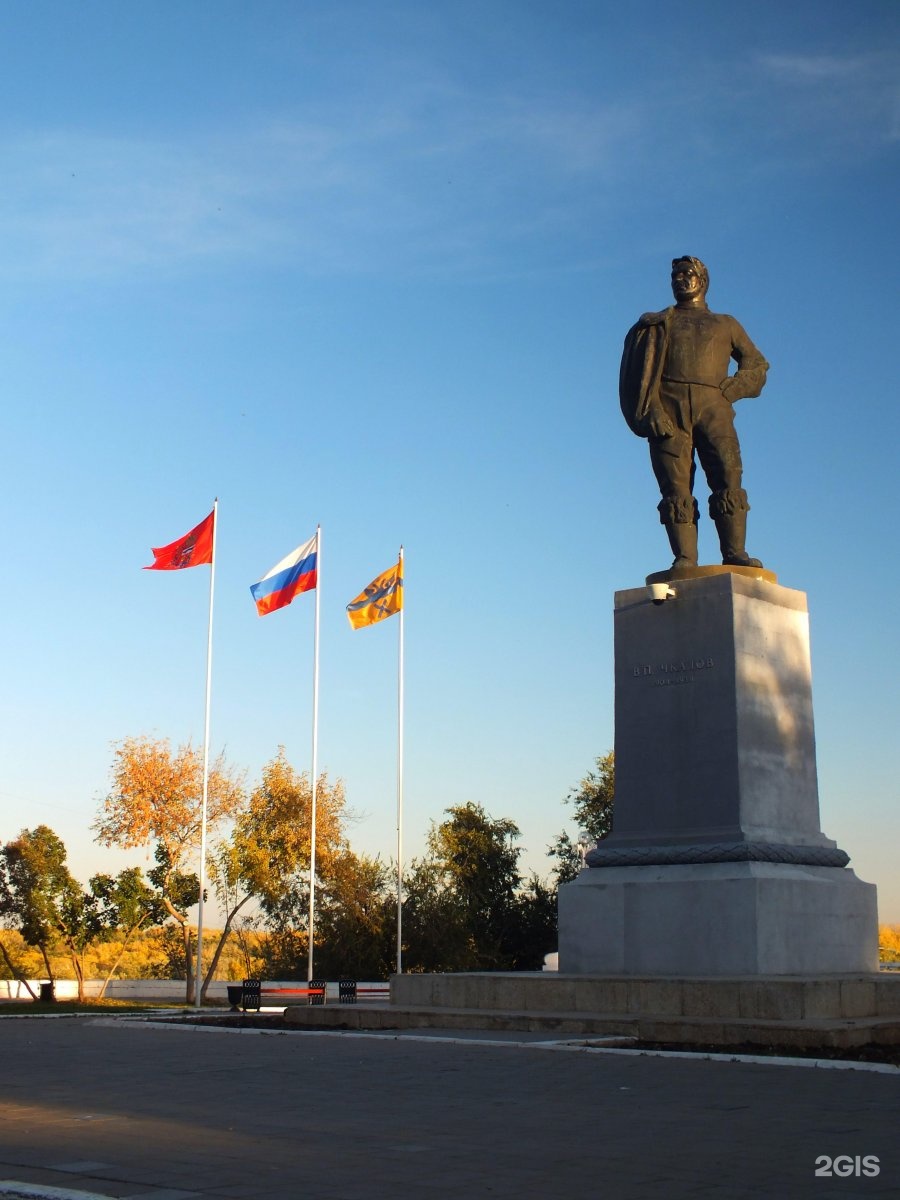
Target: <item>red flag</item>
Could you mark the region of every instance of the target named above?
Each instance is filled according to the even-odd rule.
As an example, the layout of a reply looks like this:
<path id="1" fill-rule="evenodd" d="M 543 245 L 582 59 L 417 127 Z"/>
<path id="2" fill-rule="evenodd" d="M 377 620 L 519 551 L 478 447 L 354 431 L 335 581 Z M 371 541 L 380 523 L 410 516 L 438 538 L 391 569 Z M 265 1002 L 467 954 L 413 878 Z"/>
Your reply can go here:
<path id="1" fill-rule="evenodd" d="M 151 549 L 156 561 L 143 569 L 156 570 L 177 570 L 204 564 L 212 563 L 215 508 L 202 522 L 181 538 L 165 546 Z"/>

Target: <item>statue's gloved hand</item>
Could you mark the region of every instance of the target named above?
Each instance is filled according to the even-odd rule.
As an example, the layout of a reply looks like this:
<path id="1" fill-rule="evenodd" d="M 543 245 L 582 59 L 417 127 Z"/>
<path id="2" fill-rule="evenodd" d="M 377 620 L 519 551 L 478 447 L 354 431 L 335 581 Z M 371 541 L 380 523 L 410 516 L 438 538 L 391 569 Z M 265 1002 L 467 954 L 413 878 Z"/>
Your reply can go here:
<path id="1" fill-rule="evenodd" d="M 672 437 L 676 431 L 673 422 L 663 411 L 657 410 L 648 414 L 647 419 L 647 427 L 649 431 L 649 436 L 662 439 Z"/>

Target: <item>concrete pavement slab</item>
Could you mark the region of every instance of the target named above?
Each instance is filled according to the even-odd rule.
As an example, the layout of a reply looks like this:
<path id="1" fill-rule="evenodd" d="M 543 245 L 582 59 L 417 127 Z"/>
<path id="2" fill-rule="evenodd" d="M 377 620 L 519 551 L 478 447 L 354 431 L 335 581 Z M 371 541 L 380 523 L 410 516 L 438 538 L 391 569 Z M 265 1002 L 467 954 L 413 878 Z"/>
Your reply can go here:
<path id="1" fill-rule="evenodd" d="M 197 1200 L 298 1200 L 309 1193 L 339 1200 L 458 1198 L 610 1197 L 614 1200 L 694 1200 L 698 1197 L 895 1197 L 900 1189 L 900 1152 L 895 1150 L 900 1074 L 594 1053 L 551 1053 L 541 1042 L 481 1045 L 478 1040 L 290 1033 L 196 1035 L 196 1031 L 106 1020 L 0 1022 L 0 1178 L 142 1199 L 189 1195 Z M 97 1165 L 89 1175 L 64 1170 L 77 1163 Z"/>

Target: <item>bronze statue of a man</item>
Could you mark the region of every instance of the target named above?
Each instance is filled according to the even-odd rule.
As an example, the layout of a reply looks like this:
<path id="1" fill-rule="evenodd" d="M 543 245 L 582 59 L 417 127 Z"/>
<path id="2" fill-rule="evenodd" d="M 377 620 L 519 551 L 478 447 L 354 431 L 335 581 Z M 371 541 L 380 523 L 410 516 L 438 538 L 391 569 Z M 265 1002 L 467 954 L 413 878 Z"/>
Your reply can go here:
<path id="1" fill-rule="evenodd" d="M 709 283 L 707 267 L 696 257 L 684 256 L 673 260 L 671 282 L 676 304 L 660 312 L 645 313 L 626 335 L 620 374 L 620 400 L 624 417 L 635 434 L 648 439 L 651 462 L 663 498 L 658 507 L 674 556 L 673 568 L 694 567 L 698 562 L 697 523 L 700 511 L 693 495 L 696 452 L 710 488 L 709 511 L 718 533 L 723 564 L 761 568 L 761 563 L 747 554 L 745 545 L 748 499 L 742 484 L 742 460 L 734 423 L 733 402 L 760 395 L 769 365 L 733 316 L 710 312 L 705 299 Z M 737 362 L 737 372 L 729 376 L 730 360 Z"/>

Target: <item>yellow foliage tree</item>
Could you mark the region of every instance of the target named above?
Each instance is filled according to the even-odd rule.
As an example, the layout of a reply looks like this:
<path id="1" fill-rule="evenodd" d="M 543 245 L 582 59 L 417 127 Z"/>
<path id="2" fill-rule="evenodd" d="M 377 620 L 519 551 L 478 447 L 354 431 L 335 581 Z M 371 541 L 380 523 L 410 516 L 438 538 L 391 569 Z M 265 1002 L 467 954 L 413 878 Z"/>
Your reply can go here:
<path id="1" fill-rule="evenodd" d="M 900 962 L 900 926 L 894 925 L 879 925 L 879 957 L 882 962 Z"/>
<path id="2" fill-rule="evenodd" d="M 262 908 L 270 924 L 293 935 L 306 924 L 311 837 L 312 794 L 308 774 L 297 772 L 288 761 L 282 746 L 274 758 L 264 766 L 261 781 L 236 818 L 230 837 L 218 842 L 209 857 L 209 875 L 225 917 L 225 927 L 203 982 L 204 992 L 220 967 L 220 957 L 241 911 L 251 900 Z M 344 791 L 341 781 L 331 784 L 324 773 L 318 777 L 316 792 L 316 878 L 324 877 L 348 849 L 342 828 L 346 815 Z"/>
<path id="3" fill-rule="evenodd" d="M 263 769 L 261 782 L 253 792 L 246 808 L 237 818 L 233 838 L 233 860 L 237 865 L 243 888 L 257 899 L 271 922 L 280 927 L 302 923 L 301 911 L 308 894 L 311 836 L 312 791 L 308 774 L 297 772 L 288 761 L 282 746 L 275 757 Z M 347 843 L 343 827 L 347 816 L 343 783 L 339 780 L 331 784 L 324 773 L 318 777 L 316 792 L 316 875 L 328 873 L 335 858 L 346 851 Z"/>
<path id="4" fill-rule="evenodd" d="M 154 845 L 158 867 L 149 877 L 158 884 L 167 912 L 181 928 L 185 951 L 187 1003 L 194 1000 L 193 952 L 186 908 L 196 902 L 196 878 L 185 872 L 189 857 L 200 842 L 203 788 L 203 754 L 188 743 L 173 751 L 168 740 L 143 736 L 126 738 L 114 745 L 112 786 L 93 825 L 98 843 L 126 849 Z M 235 816 L 245 799 L 242 780 L 220 754 L 209 767 L 206 823 L 210 831 Z"/>
<path id="5" fill-rule="evenodd" d="M 161 843 L 173 864 L 182 864 L 187 852 L 198 844 L 200 836 L 203 782 L 203 754 L 188 743 L 173 752 L 167 739 L 144 737 L 127 737 L 114 745 L 112 787 L 93 826 L 99 843 L 129 848 Z M 233 815 L 244 800 L 242 781 L 220 754 L 209 767 L 207 821 L 211 829 Z"/>

